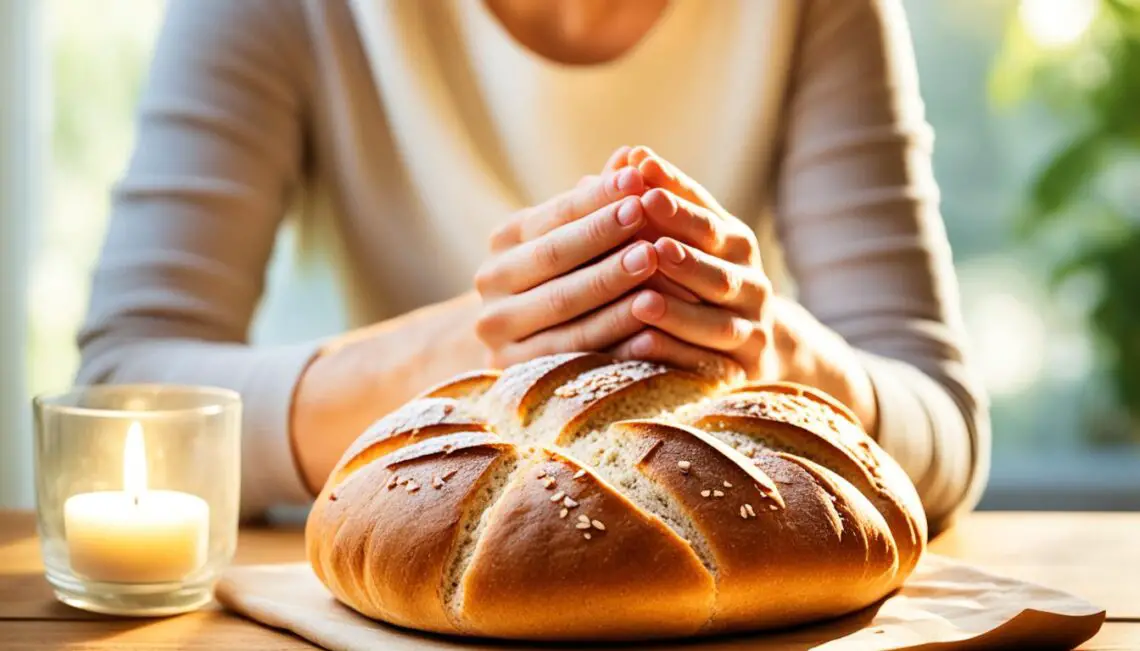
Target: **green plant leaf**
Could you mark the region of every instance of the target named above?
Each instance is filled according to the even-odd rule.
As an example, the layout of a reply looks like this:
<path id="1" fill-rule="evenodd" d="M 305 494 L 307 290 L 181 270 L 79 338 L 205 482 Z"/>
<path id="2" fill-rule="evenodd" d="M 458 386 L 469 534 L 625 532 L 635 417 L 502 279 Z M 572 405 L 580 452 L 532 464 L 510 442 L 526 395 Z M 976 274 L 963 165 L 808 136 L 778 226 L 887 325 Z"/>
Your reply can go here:
<path id="1" fill-rule="evenodd" d="M 1065 252 L 1062 259 L 1050 261 L 1050 285 L 1055 287 L 1078 274 L 1088 275 L 1098 289 L 1087 318 L 1118 401 L 1140 423 L 1140 289 L 1140 216 L 1132 206 L 1111 204 L 1111 197 L 1097 192 L 1099 177 L 1140 152 L 1140 0 L 1102 0 L 1102 10 L 1088 38 L 1082 39 L 1080 51 L 1034 52 L 1016 18 L 1007 32 L 1005 43 L 991 70 L 990 93 L 999 106 L 1032 98 L 1045 106 L 1062 123 L 1079 125 L 1076 136 L 1046 159 L 1033 178 L 1016 224 L 1022 235 L 1036 235 L 1047 227 Z"/>
<path id="2" fill-rule="evenodd" d="M 1140 29 L 1140 3 L 1135 0 L 1103 0 L 1105 8 L 1112 12 L 1114 19 L 1124 28 L 1128 30 Z"/>
<path id="3" fill-rule="evenodd" d="M 1106 143 L 1100 132 L 1091 132 L 1079 136 L 1061 149 L 1034 178 L 1030 192 L 1030 208 L 1023 216 L 1023 227 L 1029 231 L 1034 231 L 1045 225 L 1061 211 L 1088 196 L 1092 180 L 1096 177 L 1098 166 L 1105 152 Z"/>
<path id="4" fill-rule="evenodd" d="M 1055 289 L 1076 274 L 1090 272 L 1100 276 L 1106 275 L 1108 264 L 1121 255 L 1119 251 L 1124 247 L 1126 256 L 1134 247 L 1136 255 L 1140 259 L 1140 236 L 1137 225 L 1127 217 L 1108 206 L 1102 206 L 1100 210 L 1087 213 L 1083 222 L 1082 231 L 1077 234 L 1078 241 L 1072 245 L 1072 253 L 1059 259 L 1051 265 L 1048 282 L 1051 288 Z"/>
<path id="5" fill-rule="evenodd" d="M 1100 251 L 1096 248 L 1089 248 L 1069 257 L 1054 265 L 1049 274 L 1048 283 L 1051 290 L 1056 290 L 1065 282 L 1079 273 L 1096 270 L 1100 265 Z"/>

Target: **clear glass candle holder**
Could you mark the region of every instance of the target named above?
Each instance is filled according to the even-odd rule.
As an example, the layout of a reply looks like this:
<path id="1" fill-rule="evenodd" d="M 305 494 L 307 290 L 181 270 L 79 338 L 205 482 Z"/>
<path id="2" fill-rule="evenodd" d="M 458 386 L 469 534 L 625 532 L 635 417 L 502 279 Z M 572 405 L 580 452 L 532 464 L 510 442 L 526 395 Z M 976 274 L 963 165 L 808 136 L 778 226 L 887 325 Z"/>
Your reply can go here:
<path id="1" fill-rule="evenodd" d="M 210 601 L 219 572 L 232 560 L 236 545 L 239 510 L 241 401 L 237 393 L 216 388 L 151 385 L 109 385 L 78 388 L 63 394 L 37 397 L 33 402 L 35 421 L 35 467 L 38 529 L 47 579 L 62 602 L 87 610 L 118 615 L 157 616 L 190 611 Z"/>

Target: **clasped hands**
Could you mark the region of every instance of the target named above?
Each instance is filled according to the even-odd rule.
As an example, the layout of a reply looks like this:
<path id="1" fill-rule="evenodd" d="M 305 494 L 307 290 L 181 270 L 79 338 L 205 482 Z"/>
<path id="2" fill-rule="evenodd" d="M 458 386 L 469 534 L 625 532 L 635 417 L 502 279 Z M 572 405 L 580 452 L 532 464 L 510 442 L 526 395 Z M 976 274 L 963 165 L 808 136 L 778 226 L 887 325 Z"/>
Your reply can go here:
<path id="1" fill-rule="evenodd" d="M 600 175 L 584 177 L 574 189 L 515 214 L 491 236 L 491 257 L 476 271 L 475 286 L 483 301 L 475 332 L 488 349 L 490 363 L 499 368 L 546 354 L 579 351 L 605 351 L 619 358 L 657 361 L 728 379 L 771 377 L 771 283 L 761 268 L 757 239 L 749 227 L 725 211 L 708 191 L 650 149 L 622 147 L 613 154 Z"/>

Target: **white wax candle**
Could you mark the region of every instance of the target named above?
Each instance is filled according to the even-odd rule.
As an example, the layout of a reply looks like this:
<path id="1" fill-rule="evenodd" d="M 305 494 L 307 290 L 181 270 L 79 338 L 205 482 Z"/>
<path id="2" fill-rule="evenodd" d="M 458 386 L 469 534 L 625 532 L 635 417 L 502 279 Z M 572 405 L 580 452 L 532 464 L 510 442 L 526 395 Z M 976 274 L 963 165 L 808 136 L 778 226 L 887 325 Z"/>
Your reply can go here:
<path id="1" fill-rule="evenodd" d="M 180 580 L 203 565 L 208 553 L 209 508 L 207 503 L 197 496 L 175 491 L 147 491 L 146 460 L 141 427 L 135 422 L 128 432 L 124 449 L 123 472 L 124 491 L 104 491 L 73 495 L 64 503 L 64 524 L 71 568 L 79 576 L 98 581 L 133 583 L 167 582 Z"/>
<path id="2" fill-rule="evenodd" d="M 209 508 L 206 502 L 197 496 L 173 491 L 148 491 L 141 495 L 136 503 L 134 497 L 123 491 L 108 491 L 74 495 L 66 500 L 64 507 L 65 531 L 71 567 L 77 575 L 96 581 L 135 583 L 163 582 L 180 580 L 203 565 L 207 556 Z"/>

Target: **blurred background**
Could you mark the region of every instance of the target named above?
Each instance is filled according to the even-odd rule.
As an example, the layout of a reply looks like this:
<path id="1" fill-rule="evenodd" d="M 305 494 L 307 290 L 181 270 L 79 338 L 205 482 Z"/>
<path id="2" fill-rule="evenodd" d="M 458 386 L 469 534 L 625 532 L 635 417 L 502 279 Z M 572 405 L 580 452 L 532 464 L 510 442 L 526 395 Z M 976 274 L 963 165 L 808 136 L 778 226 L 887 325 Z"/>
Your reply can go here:
<path id="1" fill-rule="evenodd" d="M 993 399 L 994 463 L 982 508 L 1140 510 L 1140 3 L 1136 0 L 906 0 L 929 117 L 937 133 L 935 163 L 975 358 Z M 85 309 L 90 270 L 101 243 L 111 186 L 124 167 L 132 145 L 134 104 L 163 9 L 161 0 L 0 0 L 0 505 L 32 506 L 28 395 L 68 387 L 78 362 L 73 337 Z M 291 233 L 284 232 L 271 271 L 270 289 L 253 335 L 260 342 L 294 341 L 337 331 L 343 325 L 336 293 L 325 290 L 331 279 L 291 258 Z M 32 92 L 31 108 L 14 102 Z"/>

